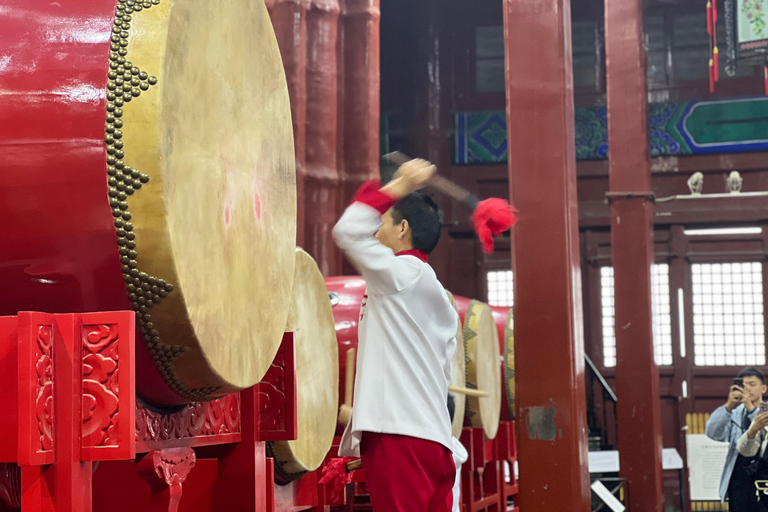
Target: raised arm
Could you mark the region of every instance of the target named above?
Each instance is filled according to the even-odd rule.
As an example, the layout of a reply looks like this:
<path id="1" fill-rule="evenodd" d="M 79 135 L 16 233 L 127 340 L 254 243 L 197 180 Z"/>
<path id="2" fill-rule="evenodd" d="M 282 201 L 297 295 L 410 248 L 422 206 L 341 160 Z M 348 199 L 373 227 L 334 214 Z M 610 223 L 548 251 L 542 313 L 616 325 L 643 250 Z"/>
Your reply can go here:
<path id="1" fill-rule="evenodd" d="M 382 189 L 377 181 L 370 181 L 363 185 L 334 228 L 333 235 L 337 244 L 366 279 L 370 294 L 389 294 L 398 293 L 412 284 L 417 278 L 421 269 L 418 263 L 408 258 L 397 258 L 391 249 L 381 244 L 375 236 L 381 225 L 381 215 L 390 209 L 399 199 L 420 188 L 434 172 L 434 167 L 423 161 L 411 161 L 402 166 L 396 178 Z"/>

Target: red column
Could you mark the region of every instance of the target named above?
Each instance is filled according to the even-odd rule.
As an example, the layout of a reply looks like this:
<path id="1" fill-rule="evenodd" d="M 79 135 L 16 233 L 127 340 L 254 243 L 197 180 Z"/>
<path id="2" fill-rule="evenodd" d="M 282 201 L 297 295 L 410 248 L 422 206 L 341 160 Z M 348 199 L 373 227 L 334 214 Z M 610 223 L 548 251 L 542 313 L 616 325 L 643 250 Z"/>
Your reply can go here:
<path id="1" fill-rule="evenodd" d="M 344 193 L 342 205 L 346 205 L 350 201 L 358 187 L 369 179 L 378 177 L 379 159 L 380 80 L 380 50 L 379 27 L 380 15 L 379 0 L 346 0 L 344 4 L 343 23 L 344 95 L 345 99 L 342 111 L 344 115 L 344 163 L 343 186 Z"/>
<path id="2" fill-rule="evenodd" d="M 337 143 L 338 127 L 338 100 L 337 33 L 340 7 L 338 0 L 310 0 L 307 16 L 307 105 L 306 132 L 306 175 L 304 195 L 305 248 L 316 260 L 321 271 L 325 276 L 338 275 L 341 270 L 341 255 L 332 238 L 331 231 L 339 216 L 341 201 L 338 149 Z"/>
<path id="3" fill-rule="evenodd" d="M 267 5 L 280 50 L 287 81 L 291 105 L 296 161 L 297 183 L 297 245 L 303 246 L 305 242 L 305 224 L 304 220 L 305 210 L 305 153 L 307 100 L 306 79 L 307 57 L 307 36 L 306 15 L 308 0 L 267 0 Z"/>
<path id="4" fill-rule="evenodd" d="M 616 385 L 618 398 L 617 411 L 622 476 L 630 481 L 630 509 L 650 512 L 663 510 L 661 454 L 660 400 L 657 368 L 654 361 L 652 327 L 650 269 L 653 259 L 651 178 L 647 136 L 646 56 L 644 46 L 643 18 L 644 12 L 642 0 L 605 0 L 605 29 L 610 181 L 612 252 L 615 280 L 615 316 L 617 351 Z"/>
<path id="5" fill-rule="evenodd" d="M 592 509 L 587 462 L 586 402 L 576 182 L 570 0 L 504 0 L 504 9 L 510 187 L 513 203 L 520 211 L 520 220 L 514 230 L 513 264 L 515 271 L 515 319 L 518 451 L 520 479 L 520 508 L 528 512 L 549 512 L 557 510 L 585 512 Z"/>

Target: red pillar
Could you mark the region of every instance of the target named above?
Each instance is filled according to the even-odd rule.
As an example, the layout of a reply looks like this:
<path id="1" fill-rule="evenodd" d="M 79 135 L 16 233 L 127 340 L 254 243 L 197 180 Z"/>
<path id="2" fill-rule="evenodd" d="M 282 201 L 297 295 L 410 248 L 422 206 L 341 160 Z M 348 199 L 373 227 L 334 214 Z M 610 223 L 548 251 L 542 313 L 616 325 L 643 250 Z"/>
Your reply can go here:
<path id="1" fill-rule="evenodd" d="M 343 18 L 344 93 L 345 100 L 342 111 L 344 115 L 344 167 L 343 184 L 344 194 L 342 205 L 347 204 L 361 184 L 369 179 L 378 177 L 379 159 L 380 80 L 380 52 L 379 25 L 380 17 L 379 0 L 345 0 Z"/>
<path id="2" fill-rule="evenodd" d="M 338 146 L 338 92 L 337 45 L 338 21 L 340 8 L 338 0 L 310 0 L 307 16 L 307 74 L 306 161 L 305 165 L 306 173 L 304 195 L 305 248 L 316 260 L 324 276 L 338 275 L 341 271 L 341 255 L 332 238 L 331 231 L 339 216 L 341 204 Z"/>
<path id="3" fill-rule="evenodd" d="M 307 100 L 306 79 L 307 57 L 307 34 L 306 15 L 308 0 L 267 0 L 267 6 L 280 50 L 287 81 L 290 98 L 296 160 L 297 184 L 297 245 L 304 246 L 305 217 L 305 149 Z"/>
<path id="4" fill-rule="evenodd" d="M 575 147 L 570 15 L 570 0 L 504 0 L 504 8 L 509 165 L 511 196 L 520 213 L 520 220 L 514 230 L 513 264 L 515 271 L 515 316 L 518 452 L 520 479 L 520 509 L 529 512 L 550 512 L 556 510 L 586 512 L 592 509 L 587 461 L 586 402 L 575 160 Z"/>
<path id="5" fill-rule="evenodd" d="M 643 16 L 643 0 L 605 0 L 605 17 L 606 63 L 610 177 L 612 252 L 615 280 L 615 316 L 617 351 L 616 383 L 618 399 L 617 406 L 621 475 L 629 480 L 630 509 L 650 512 L 663 510 L 660 409 L 658 370 L 654 361 L 652 329 L 650 267 L 653 261 L 652 217 L 653 213 L 647 131 L 646 55 L 644 47 Z"/>

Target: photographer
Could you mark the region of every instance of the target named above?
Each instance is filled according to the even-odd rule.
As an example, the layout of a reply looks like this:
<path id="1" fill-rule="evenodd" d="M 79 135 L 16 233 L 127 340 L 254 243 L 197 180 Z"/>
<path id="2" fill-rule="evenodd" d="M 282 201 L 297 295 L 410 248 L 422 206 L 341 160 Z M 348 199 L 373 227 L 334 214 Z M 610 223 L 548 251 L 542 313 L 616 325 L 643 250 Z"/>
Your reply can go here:
<path id="1" fill-rule="evenodd" d="M 752 476 L 753 481 L 758 480 L 768 480 L 768 459 L 765 458 L 766 444 L 768 441 L 768 431 L 765 430 L 768 425 L 768 404 L 763 402 L 755 419 L 747 431 L 741 437 L 738 442 L 738 451 L 741 456 L 751 459 L 751 463 L 748 467 L 748 471 Z M 761 511 L 768 511 L 768 496 L 761 494 L 757 494 Z"/>
<path id="2" fill-rule="evenodd" d="M 743 434 L 750 429 L 766 390 L 765 377 L 758 369 L 748 368 L 741 371 L 731 387 L 726 403 L 714 411 L 707 423 L 705 433 L 710 439 L 730 443 L 725 465 L 723 470 L 719 492 L 722 500 L 728 499 L 730 512 L 759 512 L 760 508 L 755 494 L 754 477 L 748 470 L 752 458 L 741 455 L 738 451 L 738 443 Z"/>

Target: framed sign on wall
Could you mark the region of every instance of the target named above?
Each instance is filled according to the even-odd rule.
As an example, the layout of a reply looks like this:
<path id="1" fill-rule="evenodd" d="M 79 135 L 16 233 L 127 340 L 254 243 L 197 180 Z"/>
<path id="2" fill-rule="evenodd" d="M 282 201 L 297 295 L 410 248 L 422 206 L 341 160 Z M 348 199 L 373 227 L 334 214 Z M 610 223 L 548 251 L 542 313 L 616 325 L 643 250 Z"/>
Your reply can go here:
<path id="1" fill-rule="evenodd" d="M 738 55 L 739 58 L 746 58 L 754 56 L 763 55 L 768 51 L 768 0 L 735 0 L 736 5 L 735 14 Z"/>

